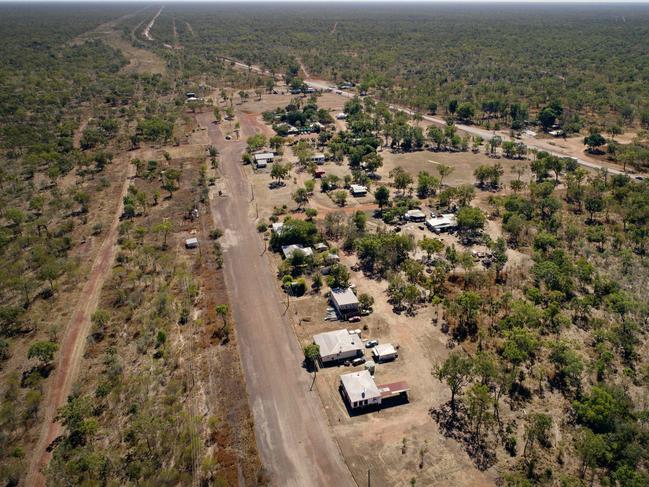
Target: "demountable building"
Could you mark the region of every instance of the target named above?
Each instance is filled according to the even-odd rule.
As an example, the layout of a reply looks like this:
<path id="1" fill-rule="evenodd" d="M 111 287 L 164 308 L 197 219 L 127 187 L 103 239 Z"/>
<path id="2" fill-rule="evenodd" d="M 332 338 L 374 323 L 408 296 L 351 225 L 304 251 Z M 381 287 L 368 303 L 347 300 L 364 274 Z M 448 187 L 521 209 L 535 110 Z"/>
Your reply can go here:
<path id="1" fill-rule="evenodd" d="M 379 363 L 388 361 L 396 359 L 398 355 L 397 351 L 392 344 L 386 343 L 388 344 L 380 344 L 376 346 L 372 349 L 372 353 L 374 361 Z"/>
<path id="2" fill-rule="evenodd" d="M 261 168 L 266 167 L 268 163 L 272 163 L 274 159 L 274 154 L 271 152 L 267 152 L 263 153 L 259 153 L 254 155 L 255 163 L 257 168 Z"/>
<path id="3" fill-rule="evenodd" d="M 406 220 L 416 222 L 421 222 L 425 221 L 426 217 L 425 213 L 422 211 L 418 209 L 414 209 L 406 212 L 404 216 Z"/>
<path id="4" fill-rule="evenodd" d="M 364 196 L 366 195 L 368 191 L 366 186 L 360 185 L 352 184 L 350 188 L 351 194 L 354 196 Z"/>

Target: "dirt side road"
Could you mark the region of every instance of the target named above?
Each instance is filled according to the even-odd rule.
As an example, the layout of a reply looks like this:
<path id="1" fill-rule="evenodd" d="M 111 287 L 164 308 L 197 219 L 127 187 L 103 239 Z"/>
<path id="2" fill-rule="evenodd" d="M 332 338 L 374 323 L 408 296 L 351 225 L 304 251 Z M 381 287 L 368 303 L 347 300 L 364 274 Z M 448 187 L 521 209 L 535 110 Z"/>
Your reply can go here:
<path id="1" fill-rule="evenodd" d="M 60 346 L 54 376 L 47 388 L 47 395 L 42 407 L 42 427 L 38 442 L 31 456 L 31 460 L 25 483 L 29 487 L 45 485 L 45 479 L 40 470 L 48 464 L 51 455 L 47 448 L 55 438 L 61 434 L 61 423 L 54 421 L 59 407 L 63 406 L 78 374 L 79 365 L 83 354 L 85 342 L 91 323 L 90 316 L 96 309 L 101 289 L 114 261 L 120 216 L 123 212 L 123 198 L 126 194 L 134 171 L 134 165 L 127 164 L 125 177 L 118 206 L 111 226 L 92 265 L 88 279 L 83 287 Z"/>
<path id="2" fill-rule="evenodd" d="M 260 455 L 274 485 L 285 487 L 324 486 L 351 487 L 355 484 L 329 429 L 317 391 L 309 391 L 311 378 L 301 367 L 303 354 L 284 312 L 284 306 L 260 239 L 254 225 L 254 204 L 250 205 L 251 191 L 240 161 L 245 142 L 225 142 L 218 126 L 211 124 L 211 114 L 202 114 L 197 117 L 202 126 L 207 127 L 210 139 L 220 152 L 220 165 L 223 176 L 223 196 L 214 196 L 211 203 L 212 212 L 224 233 L 222 242 L 225 256 L 225 274 L 248 391 L 255 422 L 255 429 Z M 242 140 L 255 132 L 246 122 L 242 120 Z"/>

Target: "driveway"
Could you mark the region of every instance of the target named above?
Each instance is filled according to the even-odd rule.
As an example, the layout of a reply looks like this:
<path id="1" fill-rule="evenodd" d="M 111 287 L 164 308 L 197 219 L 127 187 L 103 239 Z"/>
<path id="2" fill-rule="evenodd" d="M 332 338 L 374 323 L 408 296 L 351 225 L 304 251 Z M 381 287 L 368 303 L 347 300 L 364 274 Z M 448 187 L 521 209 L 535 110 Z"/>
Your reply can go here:
<path id="1" fill-rule="evenodd" d="M 255 131 L 245 121 L 246 117 L 241 118 L 242 141 L 225 141 L 218 126 L 211 123 L 211 114 L 201 114 L 196 116 L 203 127 L 208 127 L 210 142 L 219 149 L 223 196 L 214 196 L 211 201 L 211 209 L 218 226 L 223 230 L 224 271 L 246 380 L 249 399 L 254 417 L 258 449 L 273 484 L 279 486 L 324 486 L 351 487 L 355 484 L 330 431 L 320 399 L 315 389 L 310 392 L 311 376 L 302 368 L 303 352 L 284 313 L 285 305 L 262 241 L 256 231 L 254 222 L 255 212 L 250 187 L 241 164 L 241 154 L 245 146 L 244 139 Z"/>

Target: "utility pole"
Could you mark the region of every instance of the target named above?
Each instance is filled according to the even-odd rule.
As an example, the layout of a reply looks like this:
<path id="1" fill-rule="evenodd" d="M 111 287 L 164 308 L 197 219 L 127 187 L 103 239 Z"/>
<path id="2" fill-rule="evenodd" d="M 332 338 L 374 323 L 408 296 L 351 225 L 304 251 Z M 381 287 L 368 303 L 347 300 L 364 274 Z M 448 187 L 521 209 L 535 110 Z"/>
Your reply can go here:
<path id="1" fill-rule="evenodd" d="M 368 465 L 367 476 L 367 486 L 370 487 L 371 487 L 371 465 Z"/>

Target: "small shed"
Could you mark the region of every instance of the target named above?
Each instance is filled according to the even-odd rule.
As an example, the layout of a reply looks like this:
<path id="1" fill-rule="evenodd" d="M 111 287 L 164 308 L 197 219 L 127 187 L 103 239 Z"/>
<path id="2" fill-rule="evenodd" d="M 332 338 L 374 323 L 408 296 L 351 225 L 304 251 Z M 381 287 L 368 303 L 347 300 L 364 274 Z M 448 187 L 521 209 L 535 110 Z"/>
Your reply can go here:
<path id="1" fill-rule="evenodd" d="M 380 344 L 376 346 L 372 350 L 372 354 L 374 361 L 379 363 L 394 360 L 396 359 L 398 355 L 397 351 L 393 345 L 389 343 L 384 344 Z"/>
<path id="2" fill-rule="evenodd" d="M 414 209 L 407 211 L 405 214 L 405 219 L 409 221 L 416 222 L 424 222 L 426 218 L 426 216 L 424 212 L 418 209 Z"/>
<path id="3" fill-rule="evenodd" d="M 271 152 L 266 152 L 262 153 L 259 153 L 254 155 L 254 159 L 257 167 L 258 168 L 266 167 L 268 163 L 272 163 L 274 160 L 274 154 Z"/>
<path id="4" fill-rule="evenodd" d="M 311 157 L 311 161 L 316 163 L 316 164 L 320 165 L 325 163 L 325 155 L 322 153 L 316 153 Z"/>
<path id="5" fill-rule="evenodd" d="M 197 238 L 195 237 L 190 238 L 186 239 L 185 243 L 185 247 L 188 249 L 193 249 L 198 247 L 199 243 Z"/>
<path id="6" fill-rule="evenodd" d="M 324 259 L 327 264 L 331 264 L 336 263 L 340 261 L 340 257 L 336 254 L 332 253 L 328 253 L 324 258 Z"/>
<path id="7" fill-rule="evenodd" d="M 366 186 L 360 185 L 352 184 L 350 188 L 351 194 L 356 197 L 363 196 L 367 195 L 368 190 Z"/>

